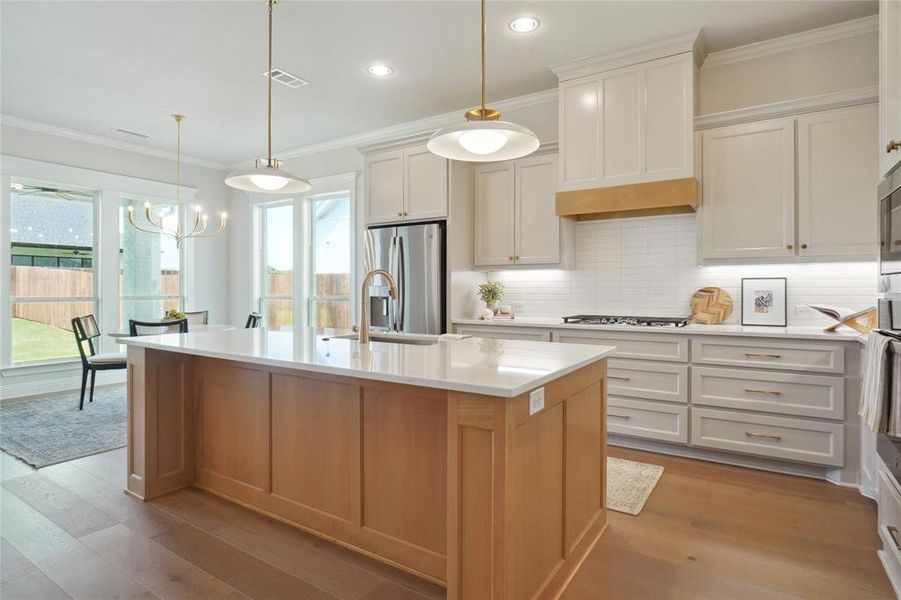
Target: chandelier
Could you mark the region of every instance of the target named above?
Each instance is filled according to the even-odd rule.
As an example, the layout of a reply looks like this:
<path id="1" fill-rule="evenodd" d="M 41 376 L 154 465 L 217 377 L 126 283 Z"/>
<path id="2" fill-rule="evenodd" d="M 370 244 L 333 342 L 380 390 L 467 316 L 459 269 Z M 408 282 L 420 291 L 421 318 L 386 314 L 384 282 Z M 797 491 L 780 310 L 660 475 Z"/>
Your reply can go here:
<path id="1" fill-rule="evenodd" d="M 193 224 L 190 230 L 183 228 L 181 217 L 177 219 L 175 228 L 165 226 L 162 216 L 153 217 L 153 205 L 149 202 L 145 202 L 143 206 L 145 219 L 150 227 L 136 224 L 133 205 L 128 207 L 128 219 L 131 225 L 137 229 L 144 232 L 164 235 L 174 239 L 178 248 L 180 248 L 183 240 L 190 238 L 211 237 L 221 232 L 226 228 L 228 221 L 228 215 L 224 210 L 218 213 L 219 221 L 218 228 L 214 231 L 208 231 L 209 218 L 200 205 L 193 205 Z M 176 177 L 176 214 L 181 206 L 180 193 L 180 125 L 186 116 L 178 114 L 172 114 L 177 126 L 177 154 Z"/>

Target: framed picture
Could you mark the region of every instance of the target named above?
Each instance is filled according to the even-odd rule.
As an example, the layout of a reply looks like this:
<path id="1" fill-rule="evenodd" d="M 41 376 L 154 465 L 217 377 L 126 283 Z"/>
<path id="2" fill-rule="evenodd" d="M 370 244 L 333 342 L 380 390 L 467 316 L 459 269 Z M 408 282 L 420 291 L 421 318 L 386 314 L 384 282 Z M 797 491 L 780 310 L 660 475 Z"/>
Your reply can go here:
<path id="1" fill-rule="evenodd" d="M 741 325 L 746 326 L 764 326 L 785 327 L 787 323 L 787 311 L 786 294 L 787 278 L 742 278 L 742 314 Z"/>

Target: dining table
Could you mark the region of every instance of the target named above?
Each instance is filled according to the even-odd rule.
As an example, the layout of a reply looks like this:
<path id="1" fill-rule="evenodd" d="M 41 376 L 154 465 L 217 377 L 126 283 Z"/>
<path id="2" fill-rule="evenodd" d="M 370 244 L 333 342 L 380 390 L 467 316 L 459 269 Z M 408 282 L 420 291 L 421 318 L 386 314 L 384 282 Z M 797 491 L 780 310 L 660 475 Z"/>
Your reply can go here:
<path id="1" fill-rule="evenodd" d="M 222 331 L 236 329 L 235 326 L 227 324 L 189 324 L 188 328 L 188 332 L 191 333 L 207 331 Z M 132 337 L 129 328 L 125 327 L 107 332 L 108 336 L 115 339 L 119 338 Z"/>

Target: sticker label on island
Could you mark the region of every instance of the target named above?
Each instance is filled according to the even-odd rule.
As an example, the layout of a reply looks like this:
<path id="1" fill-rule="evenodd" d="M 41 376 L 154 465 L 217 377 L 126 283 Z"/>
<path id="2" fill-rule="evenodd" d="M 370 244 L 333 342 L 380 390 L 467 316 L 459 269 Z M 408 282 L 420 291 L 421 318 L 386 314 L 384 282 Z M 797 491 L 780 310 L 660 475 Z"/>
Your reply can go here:
<path id="1" fill-rule="evenodd" d="M 530 392 L 529 399 L 529 415 L 531 416 L 544 409 L 545 403 L 545 393 L 544 386 Z"/>

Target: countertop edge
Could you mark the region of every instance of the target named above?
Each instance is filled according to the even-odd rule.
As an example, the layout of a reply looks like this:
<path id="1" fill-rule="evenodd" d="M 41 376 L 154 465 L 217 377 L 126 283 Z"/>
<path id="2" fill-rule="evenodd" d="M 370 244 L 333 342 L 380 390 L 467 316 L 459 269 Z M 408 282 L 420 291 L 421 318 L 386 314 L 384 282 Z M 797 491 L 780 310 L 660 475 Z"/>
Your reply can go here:
<path id="1" fill-rule="evenodd" d="M 691 335 L 708 335 L 765 338 L 823 340 L 864 343 L 867 335 L 853 332 L 828 333 L 811 326 L 811 331 L 792 331 L 785 328 L 764 328 L 738 331 L 730 330 L 709 329 L 718 325 L 690 325 L 682 328 L 666 327 L 643 327 L 624 325 L 598 325 L 555 322 L 526 318 L 514 319 L 483 320 L 475 319 L 453 319 L 451 324 L 465 326 L 506 327 L 520 327 L 540 329 L 580 330 L 604 332 L 651 333 Z"/>

